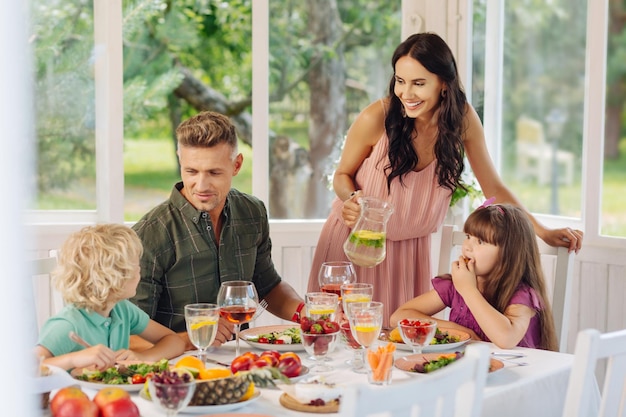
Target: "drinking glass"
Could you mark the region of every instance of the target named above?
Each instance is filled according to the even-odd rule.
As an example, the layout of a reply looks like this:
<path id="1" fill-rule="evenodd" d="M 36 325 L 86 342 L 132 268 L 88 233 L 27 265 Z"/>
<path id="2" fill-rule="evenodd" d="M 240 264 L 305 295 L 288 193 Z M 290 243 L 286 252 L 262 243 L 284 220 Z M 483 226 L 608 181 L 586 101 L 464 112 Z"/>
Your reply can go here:
<path id="1" fill-rule="evenodd" d="M 373 295 L 373 284 L 367 283 L 362 283 L 355 282 L 351 283 L 346 283 L 341 286 L 341 294 L 340 298 L 342 302 L 344 314 L 348 315 L 348 304 L 355 302 L 368 302 L 372 301 Z"/>
<path id="2" fill-rule="evenodd" d="M 349 318 L 350 310 L 350 306 L 355 303 L 367 303 L 372 301 L 373 293 L 373 284 L 365 283 L 348 283 L 341 286 L 341 296 L 343 307 L 343 311 L 345 316 L 348 321 L 342 323 L 340 327 L 343 335 L 343 339 L 348 347 L 353 349 L 353 358 L 345 362 L 351 366 L 353 371 L 357 373 L 366 373 L 364 354 L 365 350 L 354 338 L 352 334 Z"/>
<path id="3" fill-rule="evenodd" d="M 309 317 L 313 320 L 316 320 L 325 317 L 327 317 L 334 322 L 339 303 L 339 297 L 336 293 L 316 292 L 310 292 L 305 294 L 305 315 Z"/>
<path id="4" fill-rule="evenodd" d="M 383 303 L 374 301 L 369 302 L 358 302 L 350 303 L 347 315 L 349 320 L 351 331 L 354 338 L 365 350 L 376 342 L 381 331 L 383 319 Z"/>
<path id="5" fill-rule="evenodd" d="M 341 298 L 341 285 L 348 283 L 355 282 L 357 277 L 353 264 L 348 261 L 331 261 L 329 262 L 324 262 L 321 267 L 319 272 L 318 279 L 319 286 L 321 291 L 336 294 Z"/>
<path id="6" fill-rule="evenodd" d="M 300 327 L 299 330 L 303 346 L 310 357 L 315 362 L 310 369 L 311 372 L 326 372 L 333 369 L 325 362 L 329 361 L 328 356 L 334 349 L 337 341 L 337 338 L 340 333 L 339 331 L 332 333 L 318 334 L 304 333 Z"/>
<path id="7" fill-rule="evenodd" d="M 435 334 L 437 326 L 436 320 L 420 318 L 418 319 L 403 319 L 398 324 L 398 329 L 405 344 L 411 346 L 414 354 L 421 354 L 424 346 L 428 345 L 432 340 Z"/>
<path id="8" fill-rule="evenodd" d="M 217 332 L 220 312 L 218 304 L 202 303 L 189 304 L 184 307 L 184 312 L 186 323 L 187 332 L 191 342 L 194 346 L 198 348 L 198 357 L 204 364 L 206 361 L 206 350 L 214 342 Z"/>
<path id="9" fill-rule="evenodd" d="M 365 351 L 363 347 L 355 340 L 351 330 L 350 323 L 349 321 L 344 321 L 346 322 L 341 323 L 340 327 L 342 338 L 345 344 L 349 349 L 353 350 L 353 356 L 351 359 L 344 361 L 351 366 L 352 371 L 359 373 L 366 373 L 367 371 L 365 367 Z"/>
<path id="10" fill-rule="evenodd" d="M 259 301 L 257 292 L 254 284 L 250 281 L 226 281 L 221 284 L 217 297 L 217 303 L 220 308 L 220 315 L 235 326 L 236 352 L 236 356 L 240 355 L 239 337 L 240 325 L 252 321 L 256 316 L 257 310 L 260 314 L 264 309 L 259 308 Z"/>
<path id="11" fill-rule="evenodd" d="M 179 411 L 188 405 L 195 391 L 195 381 L 174 383 L 155 382 L 153 377 L 148 380 L 148 389 L 152 400 L 160 409 L 164 410 L 167 417 L 173 417 L 177 415 Z"/>

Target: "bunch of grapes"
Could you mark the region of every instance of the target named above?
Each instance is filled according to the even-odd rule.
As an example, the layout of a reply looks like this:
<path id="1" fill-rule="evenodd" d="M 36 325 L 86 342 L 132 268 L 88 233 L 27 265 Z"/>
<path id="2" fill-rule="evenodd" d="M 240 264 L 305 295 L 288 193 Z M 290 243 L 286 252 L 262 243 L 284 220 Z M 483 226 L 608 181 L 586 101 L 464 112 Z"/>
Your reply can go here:
<path id="1" fill-rule="evenodd" d="M 175 410 L 181 408 L 181 402 L 188 400 L 189 391 L 194 390 L 194 386 L 189 384 L 193 380 L 189 374 L 180 374 L 176 372 L 167 370 L 156 374 L 152 378 L 155 389 L 155 394 L 163 407 Z"/>

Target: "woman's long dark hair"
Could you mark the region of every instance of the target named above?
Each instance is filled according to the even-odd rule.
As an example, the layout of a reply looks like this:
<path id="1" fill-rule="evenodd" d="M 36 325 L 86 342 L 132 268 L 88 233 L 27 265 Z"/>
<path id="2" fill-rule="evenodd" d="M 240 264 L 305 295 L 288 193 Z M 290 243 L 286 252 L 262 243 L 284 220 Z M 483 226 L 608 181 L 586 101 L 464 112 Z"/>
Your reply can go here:
<path id="1" fill-rule="evenodd" d="M 413 118 L 405 117 L 402 103 L 394 92 L 396 63 L 401 57 L 408 56 L 418 61 L 430 72 L 438 76 L 446 86 L 446 94 L 441 98 L 438 125 L 438 135 L 434 148 L 437 165 L 438 184 L 453 191 L 458 187 L 463 187 L 459 180 L 464 168 L 464 150 L 462 138 L 463 122 L 466 103 L 466 96 L 460 84 L 457 67 L 453 54 L 443 39 L 434 33 L 419 33 L 410 36 L 396 48 L 391 61 L 394 72 L 389 85 L 390 106 L 385 119 L 385 127 L 389 142 L 388 154 L 390 165 L 385 168 L 388 190 L 393 179 L 398 177 L 401 183 L 403 176 L 414 169 L 418 163 L 418 158 L 412 143 L 412 137 L 415 126 Z"/>

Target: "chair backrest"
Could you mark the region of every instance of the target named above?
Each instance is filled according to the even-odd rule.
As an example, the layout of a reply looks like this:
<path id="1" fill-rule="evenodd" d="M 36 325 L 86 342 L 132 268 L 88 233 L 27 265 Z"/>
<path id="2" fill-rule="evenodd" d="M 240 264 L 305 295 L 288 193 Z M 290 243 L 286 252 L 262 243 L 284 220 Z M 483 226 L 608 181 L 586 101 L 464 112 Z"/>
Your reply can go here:
<path id="1" fill-rule="evenodd" d="M 484 388 L 489 366 L 489 350 L 486 344 L 469 344 L 466 348 L 464 357 L 424 378 L 415 377 L 404 381 L 392 382 L 392 386 L 380 387 L 364 384 L 359 384 L 346 387 L 341 401 L 341 415 L 348 417 L 362 417 L 381 413 L 393 417 L 407 417 L 416 415 L 420 417 L 477 417 L 481 414 Z"/>
<path id="2" fill-rule="evenodd" d="M 545 142 L 543 126 L 539 121 L 530 118 L 526 116 L 520 116 L 516 123 L 516 138 L 519 143 L 524 144 L 539 145 Z"/>
<path id="3" fill-rule="evenodd" d="M 586 415 L 592 415 L 600 417 L 626 417 L 626 329 L 602 334 L 598 330 L 592 329 L 579 331 L 576 342 L 573 367 L 570 375 L 562 417 L 576 417 Z M 602 386 L 599 412 L 595 409 L 598 391 L 595 372 L 599 359 L 606 359 L 606 375 Z"/>
<path id="4" fill-rule="evenodd" d="M 57 265 L 57 260 L 56 253 L 52 252 L 48 257 L 29 260 L 33 281 L 35 301 L 37 308 L 36 316 L 37 318 L 37 328 L 40 329 L 43 324 L 47 319 L 61 310 L 64 304 L 61 294 L 54 288 L 51 282 L 51 273 Z"/>
<path id="5" fill-rule="evenodd" d="M 572 274 L 575 254 L 564 247 L 551 247 L 537 237 L 538 246 L 541 257 L 542 266 L 551 303 L 557 336 L 559 344 L 559 351 L 566 352 L 567 348 L 569 327 L 569 320 L 571 308 Z M 443 225 L 442 229 L 440 251 L 438 267 L 438 275 L 449 273 L 452 260 L 458 258 L 465 235 L 463 232 L 455 230 L 455 225 Z"/>

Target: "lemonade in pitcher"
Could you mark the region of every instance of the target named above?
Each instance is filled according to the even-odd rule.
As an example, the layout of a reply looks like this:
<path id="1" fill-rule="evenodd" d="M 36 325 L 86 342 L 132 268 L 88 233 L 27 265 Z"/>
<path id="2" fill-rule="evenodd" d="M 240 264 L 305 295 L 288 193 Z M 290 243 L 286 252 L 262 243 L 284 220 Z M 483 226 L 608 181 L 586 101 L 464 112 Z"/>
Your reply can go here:
<path id="1" fill-rule="evenodd" d="M 386 225 L 389 218 L 393 211 L 393 207 L 390 203 L 371 197 L 363 197 L 360 202 L 361 206 L 361 215 L 350 235 L 344 244 L 344 251 L 347 257 L 355 264 L 364 267 L 372 267 L 381 263 L 386 258 Z"/>

